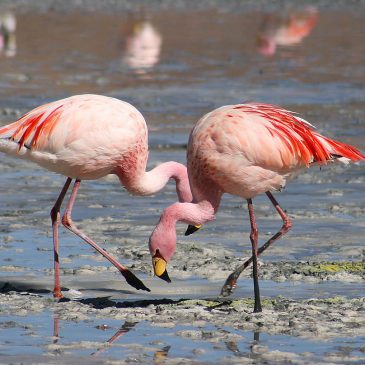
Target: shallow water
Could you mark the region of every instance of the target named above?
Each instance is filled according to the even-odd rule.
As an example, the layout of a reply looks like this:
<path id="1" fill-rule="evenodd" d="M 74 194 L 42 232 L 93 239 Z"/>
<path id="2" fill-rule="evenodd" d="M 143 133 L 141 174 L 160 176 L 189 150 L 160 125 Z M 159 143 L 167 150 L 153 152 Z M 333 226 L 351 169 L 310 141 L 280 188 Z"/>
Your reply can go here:
<path id="1" fill-rule="evenodd" d="M 56 314 L 45 311 L 39 314 L 20 318 L 15 316 L 7 318 L 7 322 L 0 323 L 1 327 L 6 330 L 9 335 L 10 340 L 0 342 L 0 351 L 3 356 L 15 356 L 27 353 L 36 359 L 39 355 L 63 356 L 66 362 L 77 361 L 77 356 L 90 357 L 90 361 L 100 358 L 106 357 L 118 359 L 122 358 L 129 362 L 161 364 L 170 359 L 180 359 L 193 360 L 197 363 L 229 363 L 235 359 L 250 359 L 252 364 L 261 359 L 262 352 L 272 353 L 277 351 L 285 354 L 296 353 L 306 358 L 308 363 L 320 361 L 330 353 L 332 357 L 347 363 L 346 357 L 359 355 L 363 358 L 363 343 L 361 339 L 344 337 L 325 342 L 282 335 L 271 335 L 263 333 L 237 330 L 227 327 L 208 325 L 197 327 L 186 325 L 178 325 L 171 328 L 164 328 L 153 326 L 147 323 L 129 322 L 96 319 L 76 322 L 59 320 Z M 24 339 L 21 343 L 11 340 L 18 337 Z M 215 332 L 221 333 L 221 338 L 215 338 Z M 361 364 L 360 360 L 350 364 Z M 288 362 L 291 356 L 286 355 Z M 84 347 L 81 351 L 80 344 Z"/>
<path id="2" fill-rule="evenodd" d="M 4 125 L 41 103 L 79 93 L 100 93 L 129 101 L 143 113 L 149 125 L 150 153 L 149 168 L 165 160 L 185 161 L 185 147 L 190 129 L 200 116 L 218 106 L 250 100 L 279 104 L 298 112 L 327 135 L 365 150 L 365 79 L 363 70 L 365 49 L 364 8 L 361 4 L 348 6 L 345 2 L 313 2 L 310 8 L 295 8 L 288 2 L 278 5 L 252 5 L 224 8 L 224 2 L 193 9 L 189 2 L 157 6 L 125 5 L 107 1 L 96 6 L 90 0 L 69 6 L 57 1 L 52 7 L 36 2 L 31 5 L 16 1 L 0 3 L 0 24 L 6 24 L 6 19 L 16 18 L 16 30 L 0 31 L 0 125 Z M 94 238 L 125 264 L 132 267 L 153 289 L 151 294 L 137 293 L 122 282 L 110 265 L 68 232 L 61 230 L 61 260 L 65 288 L 80 290 L 83 297 L 111 296 L 116 302 L 146 299 L 216 297 L 229 271 L 238 264 L 235 258 L 250 255 L 246 204 L 236 197 L 225 196 L 216 219 L 193 236 L 183 237 L 185 226 L 178 224 L 178 252 L 171 265 L 172 288 L 151 277 L 147 239 L 163 208 L 176 200 L 173 183 L 154 197 L 130 197 L 114 177 L 108 177 L 99 181 L 84 182 L 74 210 L 74 220 Z M 311 338 L 261 332 L 258 336 L 243 327 L 239 332 L 229 320 L 225 328 L 220 328 L 212 318 L 210 324 L 186 326 L 171 318 L 172 328 L 159 328 L 144 319 L 96 358 L 146 363 L 177 363 L 183 359 L 195 363 L 240 363 L 275 362 L 360 364 L 364 362 L 364 336 L 341 337 L 341 331 L 330 341 L 317 340 L 315 332 Z M 333 166 L 305 171 L 277 197 L 293 219 L 294 230 L 261 257 L 262 262 L 362 260 L 365 228 L 364 164 L 352 166 Z M 26 291 L 52 289 L 52 253 L 49 211 L 65 178 L 44 171 L 31 164 L 2 155 L 0 159 L 0 277 L 15 287 L 24 281 L 28 283 L 17 289 Z M 117 320 L 89 317 L 77 322 L 60 320 L 60 338 L 53 337 L 53 312 L 51 306 L 35 313 L 0 315 L 1 331 L 7 336 L 1 338 L 0 363 L 21 361 L 23 355 L 33 355 L 40 361 L 63 354 L 72 362 L 76 356 L 83 361 L 100 361 L 90 357 L 123 323 Z M 342 296 L 349 299 L 363 297 L 364 281 L 340 281 L 319 282 L 262 280 L 262 296 L 274 299 L 278 294 L 296 300 Z M 265 197 L 257 197 L 255 204 L 262 240 L 279 230 L 281 222 Z M 312 21 L 304 35 L 295 41 L 279 41 L 278 33 L 297 19 L 302 25 L 312 17 Z M 219 339 L 214 343 L 208 336 L 191 338 L 183 333 L 225 332 L 242 337 L 234 341 Z M 248 274 L 240 282 L 234 298 L 252 296 L 252 286 Z M 271 50 L 264 49 L 264 42 L 276 42 Z M 68 346 L 55 349 L 49 346 L 54 342 Z M 106 331 L 95 328 L 100 324 L 111 326 Z M 291 354 L 274 357 L 275 350 Z"/>

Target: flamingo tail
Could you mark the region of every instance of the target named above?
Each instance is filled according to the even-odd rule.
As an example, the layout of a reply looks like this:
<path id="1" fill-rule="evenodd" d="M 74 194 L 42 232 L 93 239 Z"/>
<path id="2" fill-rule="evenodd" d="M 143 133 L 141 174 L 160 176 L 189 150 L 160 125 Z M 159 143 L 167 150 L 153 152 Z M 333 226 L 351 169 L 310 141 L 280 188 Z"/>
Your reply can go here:
<path id="1" fill-rule="evenodd" d="M 17 121 L 12 123 L 4 126 L 0 128 L 0 151 L 8 154 L 15 155 L 16 155 L 19 149 L 19 142 L 15 141 L 12 137 L 16 131 L 17 129 Z M 29 148 L 29 146 L 25 145 L 24 148 Z"/>
<path id="2" fill-rule="evenodd" d="M 11 154 L 15 152 L 19 153 L 23 147 L 28 150 L 34 150 L 45 142 L 45 140 L 50 134 L 52 130 L 57 123 L 61 112 L 62 104 L 60 105 L 46 104 L 27 113 L 16 121 L 1 128 L 0 129 L 0 151 Z"/>
<path id="3" fill-rule="evenodd" d="M 345 163 L 361 161 L 365 161 L 365 156 L 360 150 L 353 146 L 337 141 L 331 139 L 323 136 L 321 136 L 322 141 L 327 149 L 331 156 L 332 160 L 337 160 L 340 162 Z"/>

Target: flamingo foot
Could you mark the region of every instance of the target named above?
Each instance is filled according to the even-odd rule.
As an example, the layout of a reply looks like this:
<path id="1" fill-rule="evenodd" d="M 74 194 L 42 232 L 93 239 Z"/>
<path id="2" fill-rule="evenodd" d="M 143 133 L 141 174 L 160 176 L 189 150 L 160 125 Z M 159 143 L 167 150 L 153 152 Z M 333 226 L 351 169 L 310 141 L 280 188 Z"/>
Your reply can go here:
<path id="1" fill-rule="evenodd" d="M 127 283 L 133 287 L 138 290 L 144 290 L 150 292 L 151 290 L 147 287 L 146 287 L 142 281 L 135 276 L 132 272 L 127 269 L 123 270 L 120 270 L 121 274 L 123 275 L 127 282 Z"/>
<path id="2" fill-rule="evenodd" d="M 64 297 L 62 293 L 60 288 L 56 289 L 56 287 L 53 291 L 53 297 L 56 299 L 60 299 L 64 298 Z"/>
<path id="3" fill-rule="evenodd" d="M 225 297 L 229 296 L 233 293 L 237 286 L 237 279 L 234 274 L 235 273 L 233 273 L 229 275 L 229 276 L 226 280 L 221 290 L 220 296 Z"/>

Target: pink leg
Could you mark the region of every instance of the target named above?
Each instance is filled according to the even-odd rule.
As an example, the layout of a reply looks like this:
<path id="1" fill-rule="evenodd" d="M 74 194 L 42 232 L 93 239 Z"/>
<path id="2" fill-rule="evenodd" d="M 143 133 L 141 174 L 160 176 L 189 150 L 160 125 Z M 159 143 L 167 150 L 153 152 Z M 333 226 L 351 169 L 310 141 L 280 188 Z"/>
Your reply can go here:
<path id="1" fill-rule="evenodd" d="M 64 214 L 62 218 L 62 222 L 65 227 L 74 233 L 81 238 L 90 245 L 97 251 L 101 254 L 115 266 L 121 273 L 125 278 L 128 284 L 132 286 L 138 290 L 143 289 L 141 290 L 151 291 L 143 283 L 142 281 L 137 278 L 134 274 L 125 267 L 120 264 L 111 256 L 104 250 L 81 231 L 75 226 L 71 218 L 72 210 L 77 194 L 81 181 L 78 179 L 76 179 L 71 195 Z"/>
<path id="2" fill-rule="evenodd" d="M 58 247 L 59 249 L 58 234 L 58 228 L 60 220 L 60 208 L 69 187 L 72 180 L 71 178 L 67 178 L 63 188 L 50 213 L 52 222 L 53 234 L 54 256 L 54 283 L 53 296 L 56 298 L 61 298 L 63 297 L 60 286 L 60 279 L 59 258 L 59 254 Z"/>
<path id="3" fill-rule="evenodd" d="M 283 220 L 283 224 L 280 230 L 258 249 L 258 257 L 262 253 L 277 240 L 282 236 L 288 232 L 292 226 L 291 220 L 280 206 L 277 201 L 274 197 L 270 192 L 266 192 L 268 197 Z M 228 296 L 233 293 L 233 292 L 236 287 L 238 278 L 243 271 L 253 262 L 253 257 L 252 257 L 246 261 L 233 272 L 230 274 L 221 290 L 221 296 Z"/>
<path id="4" fill-rule="evenodd" d="M 254 292 L 255 297 L 254 312 L 262 312 L 259 287 L 258 276 L 258 263 L 257 259 L 258 253 L 258 230 L 255 217 L 253 208 L 252 199 L 247 199 L 249 215 L 250 219 L 251 229 L 250 238 L 252 246 L 252 254 L 253 270 Z"/>

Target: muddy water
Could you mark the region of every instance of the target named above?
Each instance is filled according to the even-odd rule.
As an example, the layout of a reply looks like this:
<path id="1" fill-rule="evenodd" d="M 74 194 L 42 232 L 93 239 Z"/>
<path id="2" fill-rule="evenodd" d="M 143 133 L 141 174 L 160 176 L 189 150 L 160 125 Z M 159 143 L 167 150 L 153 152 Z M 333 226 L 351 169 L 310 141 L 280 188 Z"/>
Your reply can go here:
<path id="1" fill-rule="evenodd" d="M 277 196 L 294 221 L 293 231 L 261 258 L 262 294 L 266 301 L 276 300 L 275 305 L 265 304 L 263 318 L 252 315 L 252 303 L 220 304 L 216 300 L 225 277 L 250 253 L 246 204 L 236 197 L 225 196 L 216 220 L 194 236 L 183 237 L 184 225 L 178 224 L 178 250 L 169 270 L 174 284 L 168 285 L 152 277 L 147 243 L 148 237 L 163 208 L 176 200 L 173 183 L 154 197 L 130 197 L 113 177 L 83 184 L 74 212 L 75 222 L 123 262 L 133 268 L 152 290 L 151 294 L 136 292 L 125 284 L 114 270 L 87 246 L 64 230 L 60 231 L 61 247 L 62 283 L 71 302 L 54 303 L 49 292 L 52 288 L 52 253 L 49 211 L 65 178 L 44 171 L 31 164 L 1 155 L 0 160 L 0 282 L 4 292 L 0 300 L 0 363 L 18 363 L 32 356 L 36 363 L 60 362 L 111 363 L 115 361 L 145 363 L 299 363 L 364 364 L 364 280 L 361 273 L 307 274 L 296 263 L 344 261 L 362 262 L 365 228 L 364 165 L 334 166 L 306 171 Z M 284 2 L 282 7 L 242 6 L 225 9 L 222 4 L 192 9 L 191 4 L 183 1 L 174 6 L 118 6 L 111 2 L 96 6 L 86 1 L 71 6 L 56 2 L 54 6 L 28 5 L 18 2 L 0 7 L 1 38 L 0 45 L 0 125 L 5 124 L 41 103 L 79 93 L 98 93 L 113 96 L 131 102 L 146 116 L 150 132 L 150 167 L 167 160 L 185 161 L 185 146 L 190 128 L 201 115 L 218 106 L 250 100 L 279 104 L 298 112 L 329 136 L 365 149 L 365 75 L 363 71 L 365 49 L 364 8 L 347 6 L 345 2 L 319 3 L 317 7 L 295 8 Z M 255 199 L 261 237 L 265 239 L 278 230 L 281 222 L 263 196 Z M 233 298 L 250 298 L 253 292 L 248 271 L 243 277 Z M 205 303 L 178 302 L 210 298 L 218 310 Z M 122 327 L 122 334 L 110 345 L 106 342 Z M 135 307 L 123 308 L 124 301 Z M 36 291 L 35 297 L 24 294 Z M 293 309 L 288 311 L 287 300 Z"/>

